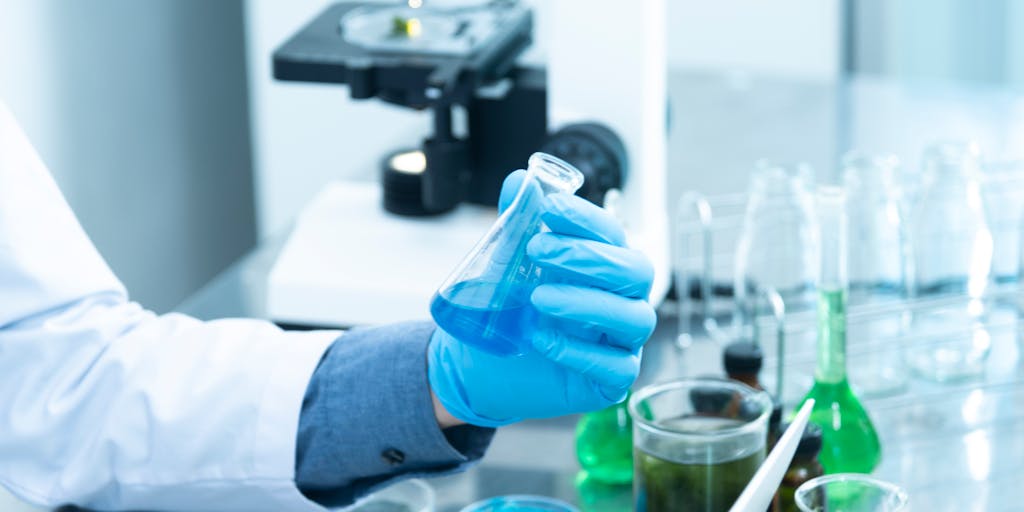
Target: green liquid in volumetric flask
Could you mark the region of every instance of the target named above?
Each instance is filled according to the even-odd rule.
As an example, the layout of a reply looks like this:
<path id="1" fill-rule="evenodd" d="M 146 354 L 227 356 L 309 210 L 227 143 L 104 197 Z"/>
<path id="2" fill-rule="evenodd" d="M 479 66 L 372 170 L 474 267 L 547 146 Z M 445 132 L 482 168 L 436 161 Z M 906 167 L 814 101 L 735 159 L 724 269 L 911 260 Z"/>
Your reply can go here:
<path id="1" fill-rule="evenodd" d="M 602 410 L 586 414 L 580 420 L 576 428 L 576 450 L 581 467 L 586 471 L 589 477 L 608 484 L 622 484 L 631 482 L 633 473 L 632 446 L 632 422 L 627 409 L 627 400 Z"/>
<path id="2" fill-rule="evenodd" d="M 844 289 L 823 287 L 820 291 L 818 317 L 819 328 L 818 351 L 818 364 L 813 387 L 804 399 L 813 398 L 816 402 L 809 420 L 823 428 L 823 446 L 818 459 L 828 474 L 847 472 L 870 473 L 881 460 L 881 448 L 878 436 L 866 411 L 851 389 L 846 375 L 845 344 L 846 319 L 845 314 L 846 294 Z"/>

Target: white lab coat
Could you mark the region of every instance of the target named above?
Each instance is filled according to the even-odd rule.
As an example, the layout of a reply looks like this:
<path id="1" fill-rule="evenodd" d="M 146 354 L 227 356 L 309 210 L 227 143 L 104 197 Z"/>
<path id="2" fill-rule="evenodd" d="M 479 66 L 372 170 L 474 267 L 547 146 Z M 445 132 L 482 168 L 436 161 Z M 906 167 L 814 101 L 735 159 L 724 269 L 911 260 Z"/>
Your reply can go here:
<path id="1" fill-rule="evenodd" d="M 285 511 L 324 510 L 303 497 L 294 485 L 296 431 L 300 408 L 309 377 L 337 332 L 286 333 L 266 321 L 237 319 L 203 322 L 181 314 L 156 315 L 127 300 L 126 291 L 87 238 L 45 167 L 7 108 L 0 102 L 0 484 L 26 501 L 45 506 L 72 503 L 97 509 Z"/>

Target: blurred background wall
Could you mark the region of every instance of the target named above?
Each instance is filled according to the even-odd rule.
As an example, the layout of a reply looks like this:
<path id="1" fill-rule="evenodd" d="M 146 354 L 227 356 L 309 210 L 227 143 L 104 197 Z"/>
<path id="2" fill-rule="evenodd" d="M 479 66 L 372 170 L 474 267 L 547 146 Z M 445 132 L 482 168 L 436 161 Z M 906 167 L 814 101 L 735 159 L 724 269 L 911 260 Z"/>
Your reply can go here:
<path id="1" fill-rule="evenodd" d="M 167 311 L 252 246 L 255 241 L 254 208 L 242 0 L 91 0 L 87 2 L 48 0 L 5 0 L 0 7 L 0 97 L 7 102 L 42 155 L 90 236 L 132 294 L 133 298 L 158 311 Z"/>

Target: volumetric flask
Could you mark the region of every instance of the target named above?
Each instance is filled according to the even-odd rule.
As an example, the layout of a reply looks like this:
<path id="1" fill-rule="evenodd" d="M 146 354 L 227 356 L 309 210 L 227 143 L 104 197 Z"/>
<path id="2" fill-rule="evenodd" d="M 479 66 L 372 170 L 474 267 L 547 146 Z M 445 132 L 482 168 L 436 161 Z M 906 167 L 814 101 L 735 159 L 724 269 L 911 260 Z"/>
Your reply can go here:
<path id="1" fill-rule="evenodd" d="M 801 512 L 899 512 L 906 509 L 908 498 L 907 493 L 897 486 L 862 474 L 836 474 L 815 478 L 801 485 L 795 493 L 795 501 Z"/>
<path id="2" fill-rule="evenodd" d="M 538 316 L 531 303 L 531 293 L 543 279 L 543 271 L 531 261 L 526 252 L 527 245 L 532 236 L 545 229 L 541 219 L 542 201 L 548 194 L 573 193 L 583 184 L 583 174 L 571 165 L 555 157 L 542 153 L 534 153 L 530 158 L 526 175 L 512 203 L 439 289 L 431 301 L 431 314 L 440 328 L 455 338 L 497 355 L 516 355 L 524 353 L 531 343 L 524 333 L 530 332 Z"/>
<path id="3" fill-rule="evenodd" d="M 852 152 L 843 158 L 843 185 L 845 193 L 848 228 L 848 307 L 854 311 L 865 306 L 875 310 L 888 306 L 888 310 L 901 311 L 908 289 L 905 227 L 897 193 L 897 159 L 892 156 L 876 156 Z M 905 388 L 906 378 L 901 351 L 892 347 L 891 341 L 904 335 L 907 325 L 906 315 L 897 312 L 892 314 L 875 314 L 849 327 L 847 344 L 851 354 L 850 377 L 852 385 L 865 396 L 877 396 L 895 393 Z"/>
<path id="4" fill-rule="evenodd" d="M 769 395 L 738 382 L 724 379 L 699 378 L 687 379 L 649 386 L 637 391 L 628 402 L 634 426 L 634 499 L 636 512 L 723 512 L 729 510 L 765 458 L 768 419 L 772 410 L 772 401 Z"/>
<path id="5" fill-rule="evenodd" d="M 734 279 L 734 288 L 740 331 L 738 337 L 749 340 L 754 338 L 753 328 L 766 292 L 776 291 L 782 299 L 787 313 L 813 310 L 816 300 L 815 291 L 818 263 L 818 235 L 810 192 L 811 171 L 807 165 L 782 166 L 762 161 L 753 175 L 748 202 L 736 251 Z"/>
<path id="6" fill-rule="evenodd" d="M 993 252 L 993 241 L 983 208 L 980 187 L 979 155 L 976 145 L 960 143 L 945 143 L 931 146 L 925 154 L 924 189 L 914 213 L 910 232 L 914 274 L 912 293 L 915 299 L 947 297 L 963 297 L 963 307 L 920 310 L 913 313 L 912 329 L 929 342 L 907 347 L 907 362 L 921 376 L 938 381 L 956 380 L 981 374 L 990 349 L 990 338 L 984 327 L 984 304 L 982 297 L 989 283 Z"/>

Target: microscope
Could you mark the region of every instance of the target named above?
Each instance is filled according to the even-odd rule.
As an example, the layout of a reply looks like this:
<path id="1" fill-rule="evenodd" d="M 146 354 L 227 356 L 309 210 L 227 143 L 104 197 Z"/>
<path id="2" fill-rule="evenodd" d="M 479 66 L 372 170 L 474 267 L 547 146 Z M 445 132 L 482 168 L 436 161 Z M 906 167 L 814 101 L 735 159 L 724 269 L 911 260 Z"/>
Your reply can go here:
<path id="1" fill-rule="evenodd" d="M 338 182 L 327 187 L 304 210 L 269 274 L 267 292 L 267 315 L 281 325 L 296 327 L 344 327 L 426 317 L 431 296 L 447 274 L 496 218 L 495 206 L 504 176 L 523 166 L 531 153 L 543 150 L 575 165 L 587 178 L 577 194 L 614 212 L 625 224 L 631 245 L 644 251 L 656 265 L 656 282 L 650 298 L 656 303 L 665 295 L 670 281 L 666 198 L 665 0 L 645 1 L 630 6 L 580 0 L 555 0 L 549 10 L 558 27 L 548 38 L 546 69 L 523 67 L 516 62 L 534 40 L 534 12 L 515 0 L 441 2 L 427 5 L 421 0 L 396 3 L 344 2 L 329 6 L 273 52 L 273 74 L 277 80 L 346 85 L 353 99 L 376 100 L 431 113 L 433 130 L 417 147 L 401 148 L 381 157 L 379 183 L 369 185 Z M 456 119 L 461 115 L 464 134 L 458 134 Z"/>

